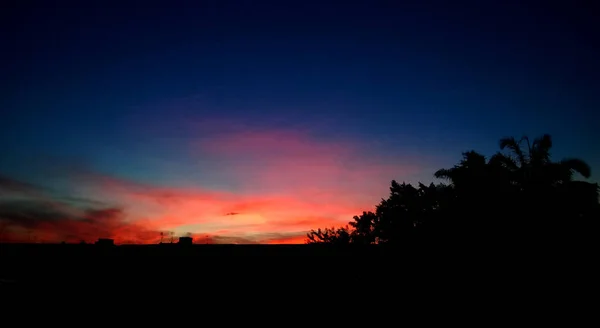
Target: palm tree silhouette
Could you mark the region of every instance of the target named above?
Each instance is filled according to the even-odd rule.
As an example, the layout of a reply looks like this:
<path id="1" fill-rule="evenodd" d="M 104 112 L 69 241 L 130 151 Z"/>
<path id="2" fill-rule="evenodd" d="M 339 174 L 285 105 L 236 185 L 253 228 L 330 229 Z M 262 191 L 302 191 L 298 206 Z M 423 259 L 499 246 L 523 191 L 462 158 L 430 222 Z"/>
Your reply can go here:
<path id="1" fill-rule="evenodd" d="M 483 155 L 475 151 L 464 152 L 459 163 L 448 169 L 440 169 L 434 173 L 435 178 L 448 180 L 451 184 L 425 185 L 419 183 L 418 187 L 392 180 L 389 197 L 380 201 L 373 212 L 366 212 L 354 217 L 347 227 L 312 230 L 307 237 L 310 243 L 398 244 L 402 240 L 417 240 L 412 237 L 431 236 L 436 239 L 448 237 L 454 241 L 461 240 L 483 244 L 514 242 L 530 240 L 573 240 L 591 232 L 600 218 L 600 189 L 599 184 L 576 180 L 576 172 L 586 179 L 591 176 L 590 166 L 581 159 L 569 158 L 554 162 L 551 157 L 552 137 L 547 133 L 531 141 L 526 135 L 520 139 L 506 137 L 499 140 L 499 151 L 488 159 Z"/>
<path id="2" fill-rule="evenodd" d="M 554 163 L 551 159 L 552 138 L 549 134 L 545 134 L 531 142 L 527 136 L 522 137 L 518 142 L 514 137 L 506 137 L 501 139 L 499 143 L 501 150 L 507 149 L 511 151 L 508 154 L 499 152 L 492 157 L 492 163 L 501 165 L 512 173 L 513 179 L 523 187 L 527 187 L 545 185 L 554 185 L 567 183 L 573 181 L 573 174 L 576 172 L 585 178 L 591 177 L 591 169 L 589 165 L 581 159 L 573 158 L 567 158 Z M 527 147 L 525 152 L 522 146 L 525 141 Z"/>

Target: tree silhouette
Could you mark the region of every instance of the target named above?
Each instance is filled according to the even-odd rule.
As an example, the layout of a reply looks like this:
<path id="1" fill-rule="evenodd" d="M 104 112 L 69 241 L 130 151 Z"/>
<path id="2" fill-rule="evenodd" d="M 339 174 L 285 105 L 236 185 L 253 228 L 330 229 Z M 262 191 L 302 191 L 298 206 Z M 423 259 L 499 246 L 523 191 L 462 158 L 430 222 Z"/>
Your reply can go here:
<path id="1" fill-rule="evenodd" d="M 474 151 L 469 151 L 462 154 L 462 160 L 452 168 L 439 170 L 434 173 L 434 177 L 449 180 L 452 192 L 451 201 L 447 203 L 445 214 L 450 222 L 444 222 L 448 232 L 458 235 L 462 238 L 483 232 L 498 231 L 502 222 L 508 214 L 504 211 L 506 202 L 505 197 L 508 186 L 502 178 L 504 170 L 490 165 L 486 160 L 485 156 Z M 496 210 L 495 214 L 490 213 L 491 208 Z"/>
<path id="2" fill-rule="evenodd" d="M 351 241 L 354 243 L 367 245 L 368 244 L 374 244 L 377 240 L 375 233 L 375 226 L 377 222 L 377 216 L 375 213 L 368 211 L 370 212 L 364 212 L 359 216 L 354 216 L 352 222 L 349 222 L 349 225 L 354 229 L 351 233 Z"/>
<path id="3" fill-rule="evenodd" d="M 561 238 L 570 233 L 582 233 L 591 229 L 600 217 L 599 189 L 598 184 L 574 180 L 575 172 L 588 179 L 591 175 L 591 168 L 581 159 L 569 158 L 554 162 L 551 157 L 552 139 L 550 135 L 545 134 L 531 141 L 526 135 L 518 140 L 513 137 L 502 138 L 499 142 L 499 151 L 488 159 L 484 155 L 472 150 L 463 153 L 461 161 L 451 168 L 437 170 L 433 176 L 449 181 L 449 185 L 442 184 L 426 186 L 420 182 L 417 187 L 404 183 L 400 184 L 392 179 L 389 198 L 381 200 L 373 212 L 366 212 L 354 217 L 347 227 L 312 230 L 308 235 L 309 243 L 395 244 L 421 236 L 432 236 L 471 240 L 475 238 L 490 241 L 506 241 L 521 237 Z"/>
<path id="4" fill-rule="evenodd" d="M 509 183 L 518 187 L 518 191 L 513 200 L 519 207 L 522 218 L 522 230 L 536 231 L 546 233 L 550 230 L 555 233 L 561 230 L 573 228 L 572 224 L 576 224 L 573 219 L 588 219 L 593 213 L 598 201 L 598 185 L 580 181 L 573 181 L 574 173 L 578 173 L 583 177 L 588 179 L 591 175 L 590 166 L 581 159 L 569 158 L 553 163 L 550 152 L 553 143 L 550 135 L 546 134 L 531 141 L 526 135 L 518 141 L 512 137 L 502 138 L 499 143 L 501 150 L 508 149 L 509 153 L 497 153 L 494 157 L 494 161 L 506 163 L 507 174 L 510 178 Z M 588 199 L 584 204 L 581 199 Z"/>
<path id="5" fill-rule="evenodd" d="M 553 146 L 551 135 L 545 134 L 530 143 L 529 139 L 526 135 L 518 141 L 513 137 L 502 138 L 499 143 L 501 150 L 507 149 L 512 152 L 506 154 L 500 152 L 494 155 L 494 160 L 500 162 L 507 163 L 506 168 L 513 173 L 513 178 L 525 188 L 535 186 L 545 186 L 571 182 L 575 172 L 579 173 L 585 178 L 589 178 L 591 174 L 590 166 L 582 160 L 574 158 L 570 158 L 564 159 L 558 162 L 552 162 L 550 150 Z M 526 141 L 527 148 L 527 152 L 523 152 L 522 145 Z"/>
<path id="6" fill-rule="evenodd" d="M 350 244 L 350 233 L 348 227 L 335 228 L 331 228 L 326 228 L 322 229 L 320 228 L 316 230 L 311 230 L 307 235 L 308 240 L 307 241 L 308 244 L 318 243 L 337 244 Z"/>
<path id="7" fill-rule="evenodd" d="M 431 184 L 427 186 L 420 184 L 418 188 L 406 183 L 400 184 L 393 179 L 390 188 L 390 196 L 386 199 L 382 199 L 373 212 L 364 212 L 359 216 L 354 216 L 352 221 L 346 227 L 338 228 L 331 228 L 312 230 L 308 235 L 308 243 L 352 244 L 386 244 L 391 245 L 410 240 L 415 237 L 419 230 L 424 230 L 434 224 L 439 219 L 443 201 L 448 198 L 443 195 L 448 187 L 442 184 L 438 185 Z"/>

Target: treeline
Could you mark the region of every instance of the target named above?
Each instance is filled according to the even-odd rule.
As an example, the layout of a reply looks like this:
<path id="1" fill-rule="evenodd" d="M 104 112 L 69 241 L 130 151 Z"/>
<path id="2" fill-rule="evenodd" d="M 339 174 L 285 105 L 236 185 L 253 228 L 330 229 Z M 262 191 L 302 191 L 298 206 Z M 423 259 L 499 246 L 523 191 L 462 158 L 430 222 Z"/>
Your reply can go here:
<path id="1" fill-rule="evenodd" d="M 552 139 L 550 135 L 544 135 L 532 141 L 525 136 L 519 140 L 512 137 L 500 139 L 500 150 L 488 159 L 483 155 L 474 151 L 462 153 L 462 160 L 452 168 L 439 170 L 433 175 L 437 178 L 445 179 L 447 183 L 425 185 L 420 183 L 416 186 L 392 181 L 389 196 L 376 205 L 375 209 L 354 217 L 345 227 L 320 228 L 307 233 L 307 243 L 350 244 L 394 244 L 419 239 L 436 238 L 440 240 L 470 240 L 474 238 L 482 240 L 503 240 L 508 243 L 519 238 L 533 239 L 546 238 L 558 241 L 592 232 L 600 217 L 599 184 L 575 180 L 576 172 L 585 178 L 591 177 L 591 169 L 583 160 L 571 158 L 553 162 L 551 158 Z"/>

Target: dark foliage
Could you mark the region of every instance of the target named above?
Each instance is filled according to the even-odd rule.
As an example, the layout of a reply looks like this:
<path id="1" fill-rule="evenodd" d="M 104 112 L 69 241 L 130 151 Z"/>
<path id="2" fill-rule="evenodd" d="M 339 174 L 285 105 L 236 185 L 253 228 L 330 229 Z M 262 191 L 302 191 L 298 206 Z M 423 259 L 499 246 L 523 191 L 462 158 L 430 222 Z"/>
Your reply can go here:
<path id="1" fill-rule="evenodd" d="M 598 184 L 574 180 L 576 173 L 587 179 L 591 176 L 590 166 L 580 159 L 565 159 L 552 162 L 550 152 L 552 141 L 550 135 L 544 135 L 531 141 L 526 136 L 518 140 L 512 137 L 500 139 L 499 144 L 501 151 L 488 158 L 474 151 L 463 152 L 461 161 L 452 168 L 439 170 L 434 173 L 435 178 L 448 180 L 449 184 L 413 185 L 392 181 L 388 198 L 382 200 L 375 208 L 375 212 L 364 212 L 345 227 L 313 230 L 308 235 L 307 243 L 356 244 L 396 244 L 400 242 L 433 238 L 440 240 L 471 240 L 511 242 L 526 239 L 532 240 L 547 239 L 558 241 L 592 232 L 600 216 L 599 189 Z"/>

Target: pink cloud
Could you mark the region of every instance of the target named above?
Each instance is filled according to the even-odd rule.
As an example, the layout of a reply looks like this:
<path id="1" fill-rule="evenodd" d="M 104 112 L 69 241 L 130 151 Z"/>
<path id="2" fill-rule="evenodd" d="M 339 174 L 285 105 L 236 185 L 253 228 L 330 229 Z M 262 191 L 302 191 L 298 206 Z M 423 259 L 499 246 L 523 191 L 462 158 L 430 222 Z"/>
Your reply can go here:
<path id="1" fill-rule="evenodd" d="M 419 170 L 416 166 L 401 165 L 396 160 L 379 156 L 366 145 L 347 141 L 323 140 L 313 137 L 308 132 L 285 130 L 255 131 L 244 130 L 234 131 L 230 129 L 209 138 L 192 140 L 190 151 L 196 160 L 213 163 L 214 176 L 228 181 L 239 187 L 231 190 L 214 190 L 203 187 L 201 181 L 193 188 L 149 184 L 83 169 L 71 171 L 71 182 L 82 187 L 92 196 L 108 202 L 121 209 L 117 225 L 113 214 L 110 228 L 125 234 L 120 240 L 137 240 L 141 242 L 157 242 L 159 231 L 173 231 L 180 235 L 190 231 L 198 242 L 273 243 L 302 243 L 306 232 L 315 228 L 345 225 L 353 216 L 370 209 L 386 194 L 389 182 L 394 177 L 413 174 Z M 85 231 L 93 230 L 94 226 L 88 226 Z"/>
<path id="2" fill-rule="evenodd" d="M 234 178 L 242 187 L 264 193 L 290 194 L 295 198 L 312 199 L 325 199 L 338 202 L 344 199 L 353 203 L 365 199 L 364 194 L 376 195 L 384 191 L 392 177 L 405 174 L 412 174 L 420 170 L 414 165 L 401 165 L 393 159 L 380 156 L 369 149 L 369 145 L 346 141 L 325 141 L 312 137 L 306 132 L 279 130 L 272 131 L 253 131 L 231 132 L 215 138 L 200 140 L 196 149 L 198 158 L 214 158 L 220 161 L 222 174 L 230 178 Z M 338 192 L 342 192 L 345 197 L 339 197 Z"/>
<path id="3" fill-rule="evenodd" d="M 241 188 L 227 192 L 203 189 L 200 184 L 199 188 L 187 189 L 143 185 L 107 177 L 96 177 L 105 192 L 117 193 L 124 204 L 136 204 L 139 213 L 146 213 L 137 219 L 156 229 L 176 229 L 187 226 L 208 233 L 219 231 L 235 234 L 276 232 L 281 233 L 295 233 L 319 227 L 345 224 L 355 215 L 373 206 L 386 192 L 389 182 L 394 176 L 414 173 L 418 169 L 413 166 L 403 167 L 366 149 L 364 145 L 340 141 L 324 141 L 311 137 L 307 132 L 284 130 L 258 131 L 227 131 L 193 142 L 191 150 L 198 160 L 216 161 L 220 164 L 214 175 L 233 182 Z"/>

